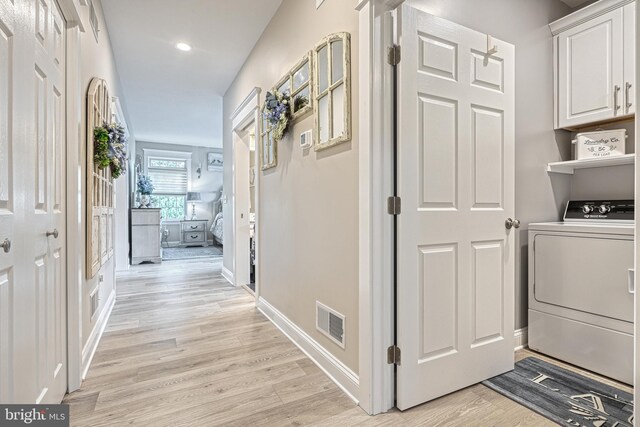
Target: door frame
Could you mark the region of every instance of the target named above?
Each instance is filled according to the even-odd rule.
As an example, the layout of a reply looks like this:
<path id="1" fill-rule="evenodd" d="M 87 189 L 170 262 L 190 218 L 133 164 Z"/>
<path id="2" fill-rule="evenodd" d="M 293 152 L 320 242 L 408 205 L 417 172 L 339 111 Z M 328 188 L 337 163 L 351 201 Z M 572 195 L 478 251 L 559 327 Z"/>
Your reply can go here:
<path id="1" fill-rule="evenodd" d="M 634 339 L 635 343 L 634 360 L 634 371 L 635 375 L 634 392 L 634 420 L 638 420 L 640 416 L 640 385 L 640 304 L 640 293 L 637 288 L 637 284 L 640 283 L 640 247 L 639 243 L 640 239 L 640 233 L 638 229 L 638 224 L 640 224 L 640 213 L 636 209 L 635 214 L 635 230 L 634 241 L 635 259 L 634 272 L 635 294 L 635 306 Z M 637 89 L 640 84 L 640 66 L 638 66 L 640 55 L 640 43 L 636 43 L 635 86 L 636 90 L 636 94 L 640 93 Z M 638 137 L 640 130 L 640 121 L 638 118 L 640 111 L 636 106 L 635 129 L 635 153 L 640 153 L 640 138 Z M 638 168 L 637 159 L 635 165 L 635 200 L 639 200 L 640 196 L 640 174 Z M 636 31 L 638 31 L 638 23 L 640 23 L 640 7 L 636 7 Z"/>
<path id="2" fill-rule="evenodd" d="M 260 145 L 258 141 L 260 133 L 260 99 L 261 89 L 255 86 L 243 101 L 242 101 L 232 114 L 230 118 L 232 125 L 232 141 L 231 160 L 233 167 L 231 188 L 232 188 L 231 208 L 233 220 L 233 236 L 231 236 L 234 243 L 233 248 L 232 261 L 233 269 L 232 275 L 234 286 L 241 286 L 245 284 L 238 284 L 236 249 L 237 251 L 237 235 L 236 212 L 237 174 L 242 172 L 237 170 L 236 166 L 237 150 L 238 144 L 244 144 L 244 143 L 239 133 L 253 125 L 255 129 L 256 150 L 254 152 L 256 169 L 255 184 L 255 228 L 254 235 L 256 240 L 255 257 L 256 261 L 255 280 L 255 292 L 256 304 L 260 296 L 260 268 L 259 257 L 261 244 L 259 219 L 260 203 L 260 190 L 261 174 L 259 173 Z"/>
<path id="3" fill-rule="evenodd" d="M 81 64 L 80 41 L 81 32 L 84 32 L 79 0 L 57 0 L 66 23 L 66 118 L 66 182 L 67 188 L 66 209 L 67 225 L 66 229 L 67 299 L 67 389 L 69 393 L 80 388 L 82 377 L 82 298 L 84 242 L 82 238 L 85 222 L 82 213 L 82 204 L 85 199 L 82 191 L 83 153 L 81 129 L 82 116 Z"/>
<path id="4" fill-rule="evenodd" d="M 394 83 L 393 78 L 393 68 L 387 61 L 388 49 L 395 42 L 394 27 L 394 10 L 406 0 L 356 0 L 355 5 L 359 15 L 359 65 L 358 78 L 360 90 L 359 101 L 359 290 L 359 404 L 370 415 L 386 412 L 395 406 L 395 366 L 387 363 L 387 350 L 395 341 L 394 294 L 394 244 L 393 217 L 386 212 L 387 198 L 392 195 L 394 179 L 393 166 L 394 111 L 393 106 Z"/>

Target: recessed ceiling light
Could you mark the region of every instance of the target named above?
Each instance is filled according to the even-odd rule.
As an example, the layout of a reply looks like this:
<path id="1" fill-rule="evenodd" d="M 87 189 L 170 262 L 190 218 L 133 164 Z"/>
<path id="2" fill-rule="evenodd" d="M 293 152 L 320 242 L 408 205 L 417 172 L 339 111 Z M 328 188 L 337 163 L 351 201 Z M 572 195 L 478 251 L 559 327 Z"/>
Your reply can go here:
<path id="1" fill-rule="evenodd" d="M 176 48 L 182 51 L 189 51 L 192 49 L 190 45 L 185 43 L 177 43 Z"/>

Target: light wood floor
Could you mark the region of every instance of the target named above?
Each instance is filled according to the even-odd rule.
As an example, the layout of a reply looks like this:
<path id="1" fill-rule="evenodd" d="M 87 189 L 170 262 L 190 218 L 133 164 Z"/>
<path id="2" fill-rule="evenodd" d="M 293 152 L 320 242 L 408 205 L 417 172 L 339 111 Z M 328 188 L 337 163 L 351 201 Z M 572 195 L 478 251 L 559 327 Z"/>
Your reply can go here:
<path id="1" fill-rule="evenodd" d="M 116 305 L 82 388 L 64 398 L 71 407 L 71 425 L 76 426 L 109 426 L 132 425 L 159 426 L 279 426 L 290 425 L 359 426 L 363 425 L 424 426 L 462 425 L 467 426 L 545 426 L 553 423 L 481 385 L 476 385 L 404 412 L 394 411 L 371 418 L 359 408 L 255 308 L 253 298 L 246 290 L 232 287 L 220 275 L 221 261 L 172 261 L 157 265 L 137 266 L 118 278 Z M 518 358 L 528 355 L 519 351 Z"/>

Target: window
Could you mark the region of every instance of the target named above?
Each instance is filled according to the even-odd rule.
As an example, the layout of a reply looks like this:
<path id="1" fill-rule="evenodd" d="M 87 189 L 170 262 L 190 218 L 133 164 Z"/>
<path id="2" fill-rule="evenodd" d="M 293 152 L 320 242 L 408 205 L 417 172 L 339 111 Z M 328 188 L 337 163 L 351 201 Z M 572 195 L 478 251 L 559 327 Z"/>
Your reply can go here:
<path id="1" fill-rule="evenodd" d="M 175 157 L 169 152 L 153 152 L 153 150 L 145 150 L 145 157 L 147 174 L 150 178 L 154 186 L 154 191 L 151 197 L 152 206 L 156 207 L 161 209 L 162 217 L 164 221 L 178 221 L 185 218 L 186 208 L 186 194 L 189 188 L 189 179 L 190 159 L 185 157 L 190 157 L 190 153 L 175 153 Z"/>
<path id="2" fill-rule="evenodd" d="M 178 221 L 184 219 L 185 215 L 186 201 L 186 195 L 167 195 L 151 194 L 151 205 L 156 208 L 161 208 L 163 220 L 170 221 Z"/>

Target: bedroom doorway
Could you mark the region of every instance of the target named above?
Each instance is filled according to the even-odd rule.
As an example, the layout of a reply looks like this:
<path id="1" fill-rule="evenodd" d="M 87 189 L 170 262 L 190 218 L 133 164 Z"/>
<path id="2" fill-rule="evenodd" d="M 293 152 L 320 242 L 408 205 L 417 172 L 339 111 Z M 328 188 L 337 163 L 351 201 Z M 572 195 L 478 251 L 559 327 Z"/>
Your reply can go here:
<path id="1" fill-rule="evenodd" d="M 256 141 L 260 131 L 259 127 L 261 122 L 260 103 L 260 89 L 256 87 L 249 94 L 241 104 L 237 107 L 232 116 L 231 149 L 232 174 L 231 193 L 231 218 L 232 223 L 230 236 L 225 235 L 225 241 L 230 251 L 233 255 L 233 271 L 229 271 L 223 268 L 223 276 L 235 286 L 244 288 L 257 299 L 260 295 L 260 275 L 259 271 L 260 237 L 259 217 L 260 207 L 260 176 L 258 172 L 260 151 Z"/>
<path id="2" fill-rule="evenodd" d="M 255 274 L 256 259 L 255 255 L 256 239 L 255 227 L 256 217 L 256 204 L 257 200 L 255 182 L 256 174 L 255 170 L 256 162 L 256 127 L 255 120 L 251 120 L 243 129 L 235 131 L 234 139 L 235 161 L 234 167 L 235 185 L 234 215 L 235 223 L 235 248 L 236 252 L 235 259 L 236 286 L 243 286 L 255 294 L 256 287 Z"/>

